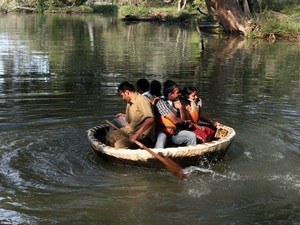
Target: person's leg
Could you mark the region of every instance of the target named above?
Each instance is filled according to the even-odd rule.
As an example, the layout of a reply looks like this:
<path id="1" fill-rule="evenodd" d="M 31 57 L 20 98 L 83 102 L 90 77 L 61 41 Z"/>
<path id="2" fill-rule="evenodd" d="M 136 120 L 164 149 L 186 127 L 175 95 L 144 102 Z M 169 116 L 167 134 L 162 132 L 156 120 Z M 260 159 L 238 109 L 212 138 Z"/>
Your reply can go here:
<path id="1" fill-rule="evenodd" d="M 164 133 L 160 131 L 158 131 L 157 134 L 157 139 L 155 144 L 155 148 L 165 148 L 167 141 L 167 135 Z"/>
<path id="2" fill-rule="evenodd" d="M 115 130 L 111 131 L 109 131 L 106 136 L 106 141 L 109 146 L 114 147 L 116 141 L 124 136 L 122 135 L 121 135 L 119 131 Z"/>
<path id="3" fill-rule="evenodd" d="M 129 124 L 127 123 L 124 116 L 120 116 L 120 117 L 114 119 L 114 122 L 117 127 L 121 128 L 126 126 L 127 125 Z"/>
<path id="4" fill-rule="evenodd" d="M 150 138 L 146 137 L 147 138 L 139 139 L 137 140 L 140 142 L 144 145 L 149 148 L 153 148 L 155 145 L 155 144 Z"/>
<path id="5" fill-rule="evenodd" d="M 128 138 L 123 136 L 123 137 L 115 142 L 114 147 L 117 149 L 122 149 L 120 148 L 127 149 L 136 149 L 141 148 L 140 146 L 134 143 L 130 142 Z M 153 141 L 150 140 L 152 139 L 146 138 L 138 140 L 137 140 L 145 146 L 149 148 L 153 147 Z"/>
<path id="6" fill-rule="evenodd" d="M 124 138 L 124 135 L 123 138 L 116 141 L 114 145 L 115 149 L 136 149 L 139 147 L 133 143 L 130 142 L 128 138 Z"/>
<path id="7" fill-rule="evenodd" d="M 171 135 L 171 139 L 174 143 L 178 145 L 182 145 L 183 144 L 188 146 L 189 145 L 196 145 L 197 143 L 197 141 L 196 134 L 190 131 L 186 130 L 182 130 L 176 135 Z"/>
<path id="8" fill-rule="evenodd" d="M 198 140 L 198 142 L 203 143 L 207 140 L 206 139 L 207 136 L 203 130 L 196 128 L 198 129 L 196 129 L 191 132 L 195 133 Z"/>
<path id="9" fill-rule="evenodd" d="M 125 139 L 125 140 L 128 139 L 128 138 L 124 136 L 121 132 L 117 130 L 112 130 L 114 131 L 109 131 L 107 134 L 106 139 L 108 143 L 106 143 L 112 147 L 115 147 L 116 149 L 116 142 L 122 139 L 122 140 Z M 121 129 L 121 130 L 129 135 L 131 130 L 124 127 L 122 128 Z M 122 141 L 120 143 L 124 143 L 127 141 Z M 123 144 L 120 144 L 120 146 L 123 146 Z M 128 141 L 129 143 L 129 140 Z"/>
<path id="10" fill-rule="evenodd" d="M 197 126 L 197 128 L 192 132 L 196 133 L 198 139 L 200 139 L 202 143 L 212 141 L 214 137 L 215 133 L 215 132 L 211 127 L 205 126 Z M 201 138 L 198 138 L 199 137 Z"/>
<path id="11" fill-rule="evenodd" d="M 119 116 L 121 117 L 115 118 L 114 119 L 113 118 L 112 123 L 118 127 L 119 128 L 125 127 L 128 123 L 126 121 L 124 116 Z M 109 131 L 111 131 L 115 130 L 115 128 L 111 126 L 109 126 Z"/>
<path id="12" fill-rule="evenodd" d="M 205 142 L 209 142 L 213 140 L 215 133 L 215 132 L 212 128 L 208 127 L 205 127 L 205 131 L 204 131 L 206 135 Z"/>

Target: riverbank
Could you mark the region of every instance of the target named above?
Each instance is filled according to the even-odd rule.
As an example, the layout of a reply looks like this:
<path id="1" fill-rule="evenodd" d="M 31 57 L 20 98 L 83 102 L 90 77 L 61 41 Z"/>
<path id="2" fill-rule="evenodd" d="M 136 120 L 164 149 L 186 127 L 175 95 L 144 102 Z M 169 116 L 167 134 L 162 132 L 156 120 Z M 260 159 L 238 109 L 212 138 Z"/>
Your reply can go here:
<path id="1" fill-rule="evenodd" d="M 198 9 L 190 7 L 183 10 L 178 11 L 176 6 L 148 7 L 124 6 L 118 6 L 111 4 L 96 4 L 92 6 L 86 6 L 70 7 L 63 9 L 55 9 L 47 10 L 46 13 L 80 13 L 78 12 L 87 13 L 98 13 L 104 15 L 114 15 L 125 21 L 133 21 L 137 22 L 141 21 L 154 22 L 159 22 L 176 23 L 190 25 L 195 24 L 195 21 L 200 24 L 200 21 L 206 21 L 207 17 L 199 12 Z M 285 40 L 300 41 L 300 6 L 296 5 L 297 6 L 290 6 L 281 12 L 276 12 L 269 10 L 252 16 L 251 22 L 254 26 L 252 31 L 247 34 L 247 38 L 257 39 L 255 38 L 267 39 L 271 41 L 284 39 Z M 218 32 L 222 32 L 221 28 Z"/>
<path id="2" fill-rule="evenodd" d="M 198 22 L 207 20 L 208 19 L 195 8 L 190 7 L 186 9 L 178 11 L 176 6 L 148 7 L 124 6 L 119 6 L 111 4 L 95 4 L 91 6 L 86 5 L 59 7 L 50 7 L 44 10 L 36 8 L 22 7 L 17 7 L 10 9 L 2 9 L 2 12 L 8 13 L 13 11 L 20 12 L 40 12 L 48 14 L 66 13 L 64 14 L 95 13 L 110 16 L 116 16 L 125 21 L 138 22 L 144 21 L 151 22 L 159 22 L 176 23 L 189 25 L 194 24 L 196 20 Z M 272 41 L 284 39 L 287 40 L 300 41 L 300 6 L 296 5 L 297 6 L 290 6 L 286 8 L 281 12 L 277 12 L 270 10 L 263 11 L 262 13 L 252 15 L 251 23 L 253 27 L 251 31 L 247 33 L 246 37 L 255 39 L 258 38 L 267 39 Z M 222 33 L 222 28 L 218 30 Z"/>
<path id="3" fill-rule="evenodd" d="M 247 34 L 247 38 L 258 38 L 267 39 L 273 41 L 277 39 L 281 40 L 281 39 L 297 41 L 300 41 L 300 5 L 290 9 L 283 12 L 277 12 L 269 10 L 258 14 L 253 15 L 252 19 L 247 22 L 252 23 L 253 29 Z M 178 12 L 175 7 L 163 8 L 152 8 L 130 7 L 120 7 L 118 15 L 122 17 L 123 20 L 128 21 L 144 21 L 167 22 L 171 22 L 189 24 L 193 24 L 193 22 L 197 21 L 199 26 L 201 21 L 210 21 L 207 17 L 199 13 L 198 9 L 192 9 L 192 8 Z M 207 25 L 216 26 L 217 21 L 208 23 L 204 22 Z M 219 29 L 221 33 L 223 29 Z"/>

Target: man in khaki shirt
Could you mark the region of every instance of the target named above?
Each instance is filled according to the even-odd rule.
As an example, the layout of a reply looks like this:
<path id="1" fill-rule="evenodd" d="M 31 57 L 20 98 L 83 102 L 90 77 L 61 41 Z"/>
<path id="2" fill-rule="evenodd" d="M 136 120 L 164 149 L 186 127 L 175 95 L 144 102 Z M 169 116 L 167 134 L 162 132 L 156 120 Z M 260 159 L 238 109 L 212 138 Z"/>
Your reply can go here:
<path id="1" fill-rule="evenodd" d="M 130 135 L 129 139 L 116 130 L 112 131 L 107 134 L 107 139 L 109 143 L 112 147 L 119 148 L 139 148 L 133 141 L 137 140 L 141 142 L 148 147 L 152 147 L 155 141 L 154 113 L 150 102 L 148 98 L 136 92 L 134 86 L 128 82 L 122 82 L 118 88 L 118 92 L 122 99 L 127 102 L 125 118 L 128 125 L 120 129 Z"/>

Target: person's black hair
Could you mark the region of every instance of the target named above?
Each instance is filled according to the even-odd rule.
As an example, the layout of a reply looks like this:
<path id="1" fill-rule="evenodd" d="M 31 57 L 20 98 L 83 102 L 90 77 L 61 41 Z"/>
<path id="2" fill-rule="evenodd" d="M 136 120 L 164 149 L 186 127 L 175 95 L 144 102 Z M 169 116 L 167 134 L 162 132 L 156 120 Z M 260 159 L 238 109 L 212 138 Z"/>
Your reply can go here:
<path id="1" fill-rule="evenodd" d="M 162 86 L 160 82 L 156 80 L 152 80 L 154 81 L 151 81 L 150 86 L 150 94 L 154 96 L 161 96 L 161 90 Z"/>
<path id="2" fill-rule="evenodd" d="M 187 100 L 189 96 L 192 92 L 197 91 L 197 88 L 193 86 L 187 86 L 185 87 L 184 87 L 181 94 L 183 95 L 181 96 L 184 96 Z"/>
<path id="3" fill-rule="evenodd" d="M 137 79 L 137 83 L 136 86 L 137 90 L 141 90 L 142 92 L 143 93 L 149 91 L 149 83 L 147 79 L 143 78 L 142 78 L 138 80 Z"/>
<path id="4" fill-rule="evenodd" d="M 178 86 L 175 81 L 171 80 L 168 80 L 164 82 L 163 87 L 164 85 L 163 90 L 163 95 L 167 98 L 170 93 L 173 92 L 174 88 L 178 87 Z"/>
<path id="5" fill-rule="evenodd" d="M 122 82 L 118 87 L 118 93 L 119 91 L 123 91 L 127 90 L 131 92 L 135 92 L 135 89 L 133 85 L 126 81 L 124 82 Z"/>

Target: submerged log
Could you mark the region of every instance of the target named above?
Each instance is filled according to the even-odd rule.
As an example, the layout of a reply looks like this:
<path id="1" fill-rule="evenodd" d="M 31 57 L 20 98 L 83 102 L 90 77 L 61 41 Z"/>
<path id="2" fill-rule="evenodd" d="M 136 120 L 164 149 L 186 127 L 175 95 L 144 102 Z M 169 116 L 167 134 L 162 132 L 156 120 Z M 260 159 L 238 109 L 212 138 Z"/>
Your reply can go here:
<path id="1" fill-rule="evenodd" d="M 123 18 L 121 19 L 124 21 L 132 22 L 147 21 L 152 22 L 150 21 L 159 22 L 165 22 L 165 20 L 163 16 L 159 14 L 155 15 L 153 15 L 149 17 L 140 17 L 132 15 L 127 15 Z"/>

